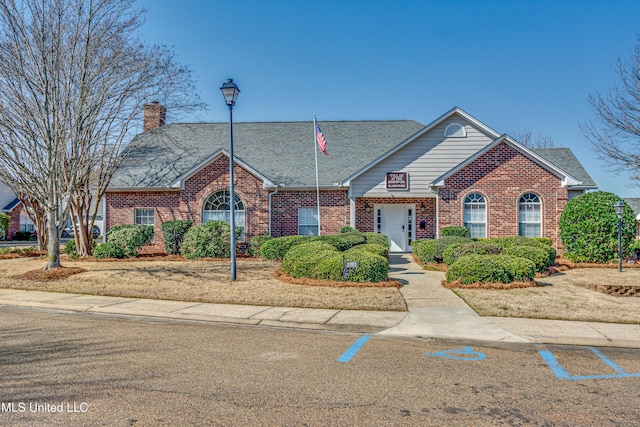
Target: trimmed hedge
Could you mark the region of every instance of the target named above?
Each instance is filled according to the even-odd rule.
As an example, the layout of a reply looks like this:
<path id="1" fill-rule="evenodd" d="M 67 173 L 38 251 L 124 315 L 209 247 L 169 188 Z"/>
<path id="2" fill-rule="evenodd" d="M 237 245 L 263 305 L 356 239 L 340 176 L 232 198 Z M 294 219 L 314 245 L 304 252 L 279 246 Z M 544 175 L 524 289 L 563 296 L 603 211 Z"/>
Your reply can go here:
<path id="1" fill-rule="evenodd" d="M 458 280 L 464 284 L 494 282 L 509 283 L 515 281 L 531 281 L 535 276 L 535 264 L 528 259 L 503 255 L 468 255 L 460 258 L 450 266 L 446 274 L 446 281 L 454 281 Z"/>
<path id="2" fill-rule="evenodd" d="M 319 241 L 326 242 L 332 245 L 340 251 L 344 251 L 352 247 L 357 245 L 364 244 L 366 240 L 363 234 L 357 231 L 347 231 L 349 232 L 342 233 L 335 235 L 323 235 L 310 238 L 313 241 Z"/>
<path id="3" fill-rule="evenodd" d="M 264 243 L 273 238 L 269 233 L 266 233 L 262 235 L 253 236 L 249 239 L 248 252 L 252 257 L 257 257 L 261 256 L 261 247 Z"/>
<path id="4" fill-rule="evenodd" d="M 188 259 L 194 259 L 211 257 L 212 258 L 226 258 L 230 257 L 230 226 L 226 221 L 215 220 L 191 227 L 184 236 L 181 251 L 184 257 Z M 240 237 L 241 229 L 236 226 L 236 237 Z"/>
<path id="5" fill-rule="evenodd" d="M 472 242 L 472 240 L 468 238 L 457 236 L 447 236 L 436 240 L 432 239 L 423 239 L 412 242 L 412 246 L 415 253 L 423 264 L 433 262 L 441 263 L 443 260 L 443 253 L 446 248 L 454 244 Z"/>
<path id="6" fill-rule="evenodd" d="M 165 244 L 165 248 L 168 254 L 172 254 L 174 255 L 179 254 L 184 237 L 187 231 L 193 226 L 193 222 L 189 220 L 170 220 L 162 223 L 161 227 Z"/>
<path id="7" fill-rule="evenodd" d="M 72 259 L 76 259 L 79 257 L 79 253 L 77 251 L 75 240 L 70 240 L 65 243 L 64 250 L 64 252 Z"/>
<path id="8" fill-rule="evenodd" d="M 354 228 L 346 225 L 341 227 L 340 226 L 339 233 L 345 233 L 354 231 L 358 231 Z"/>
<path id="9" fill-rule="evenodd" d="M 123 258 L 124 254 L 122 248 L 116 244 L 111 242 L 99 243 L 94 249 L 93 254 L 94 258 L 102 259 L 107 258 Z"/>
<path id="10" fill-rule="evenodd" d="M 493 243 L 481 241 L 473 241 L 471 242 L 465 242 L 455 243 L 447 247 L 443 252 L 443 262 L 448 265 L 452 265 L 457 259 L 463 256 L 472 254 L 483 255 L 491 254 L 492 255 L 499 255 L 502 251 L 502 247 Z"/>
<path id="11" fill-rule="evenodd" d="M 306 277 L 306 278 L 330 280 L 338 281 L 342 279 L 342 254 L 334 247 L 330 244 L 325 242 L 316 241 L 316 242 L 303 243 L 291 248 L 283 257 L 282 270 L 290 276 L 297 278 Z"/>
<path id="12" fill-rule="evenodd" d="M 366 244 L 358 245 L 353 247 L 346 251 L 348 253 L 355 250 L 362 250 L 373 253 L 388 259 L 389 251 L 388 253 L 388 248 L 384 246 L 379 244 L 368 243 Z"/>
<path id="13" fill-rule="evenodd" d="M 556 250 L 553 248 L 551 239 L 545 238 L 529 238 L 521 236 L 508 236 L 510 237 L 491 238 L 482 240 L 482 241 L 499 245 L 505 249 L 517 246 L 527 246 L 541 248 L 547 252 L 548 262 L 548 266 L 555 264 L 556 254 L 557 256 Z"/>
<path id="14" fill-rule="evenodd" d="M 347 261 L 355 261 L 359 263 L 359 267 L 352 271 L 346 280 L 354 282 L 378 282 L 387 280 L 389 269 L 389 263 L 387 258 L 371 252 L 365 249 L 360 249 L 360 247 L 355 247 L 343 253 Z"/>
<path id="15" fill-rule="evenodd" d="M 312 237 L 308 236 L 286 236 L 282 237 L 274 238 L 263 243 L 260 249 L 260 252 L 263 258 L 274 260 L 282 260 L 285 254 L 293 247 L 301 244 L 310 242 Z"/>
<path id="16" fill-rule="evenodd" d="M 444 237 L 451 236 L 457 236 L 471 238 L 470 230 L 463 226 L 449 226 L 447 227 L 441 228 L 440 232 L 440 236 Z"/>
<path id="17" fill-rule="evenodd" d="M 120 247 L 126 257 L 137 257 L 140 249 L 145 245 L 150 244 L 153 238 L 154 228 L 148 225 L 129 224 L 112 227 L 107 233 L 107 237 L 108 241 Z"/>
<path id="18" fill-rule="evenodd" d="M 506 256 L 521 257 L 529 260 L 533 262 L 537 272 L 545 272 L 550 265 L 549 252 L 541 247 L 522 245 L 516 245 L 503 250 L 502 254 Z"/>
<path id="19" fill-rule="evenodd" d="M 389 241 L 387 236 L 383 234 L 379 233 L 371 232 L 365 232 L 363 234 L 365 238 L 365 243 L 368 244 L 379 244 L 387 248 L 389 247 Z"/>

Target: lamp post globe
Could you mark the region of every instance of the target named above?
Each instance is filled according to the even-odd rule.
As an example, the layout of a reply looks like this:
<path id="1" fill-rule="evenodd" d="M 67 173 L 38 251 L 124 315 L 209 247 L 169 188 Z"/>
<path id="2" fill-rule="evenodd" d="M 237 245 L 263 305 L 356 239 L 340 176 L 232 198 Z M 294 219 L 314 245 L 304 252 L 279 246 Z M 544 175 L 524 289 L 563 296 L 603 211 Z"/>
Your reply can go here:
<path id="1" fill-rule="evenodd" d="M 234 177 L 234 160 L 233 137 L 233 120 L 232 111 L 240 91 L 238 87 L 233 81 L 233 79 L 227 79 L 229 80 L 221 85 L 221 90 L 229 111 L 229 143 L 230 147 L 229 154 L 229 181 L 230 231 L 230 258 L 231 280 L 236 281 L 236 248 L 235 225 L 235 200 Z"/>

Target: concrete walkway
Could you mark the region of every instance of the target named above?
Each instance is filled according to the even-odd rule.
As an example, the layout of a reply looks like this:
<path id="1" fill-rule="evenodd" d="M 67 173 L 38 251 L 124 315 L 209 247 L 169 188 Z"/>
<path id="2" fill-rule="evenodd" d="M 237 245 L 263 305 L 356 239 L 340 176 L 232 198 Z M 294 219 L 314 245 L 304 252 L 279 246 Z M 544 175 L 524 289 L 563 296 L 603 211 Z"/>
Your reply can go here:
<path id="1" fill-rule="evenodd" d="M 513 343 L 547 343 L 640 348 L 640 325 L 635 325 L 511 318 L 491 318 L 479 316 L 451 291 L 441 286 L 444 274 L 440 272 L 425 271 L 414 262 L 410 254 L 392 254 L 390 258 L 390 276 L 404 283 L 400 290 L 408 305 L 408 312 L 392 312 L 276 307 L 185 302 L 112 297 L 5 289 L 0 289 L 0 306 L 13 306 L 79 312 L 238 324 L 323 330 L 334 330 L 364 333 L 375 333 L 384 336 L 419 337 Z"/>

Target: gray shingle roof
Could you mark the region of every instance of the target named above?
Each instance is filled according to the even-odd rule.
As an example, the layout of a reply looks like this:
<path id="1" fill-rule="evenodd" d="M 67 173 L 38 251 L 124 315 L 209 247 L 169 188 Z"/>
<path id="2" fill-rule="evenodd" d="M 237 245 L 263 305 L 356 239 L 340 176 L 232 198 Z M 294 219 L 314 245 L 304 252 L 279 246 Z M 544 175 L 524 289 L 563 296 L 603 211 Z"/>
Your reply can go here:
<path id="1" fill-rule="evenodd" d="M 582 182 L 581 187 L 597 188 L 596 184 L 573 153 L 569 148 L 545 148 L 543 149 L 531 149 L 537 154 L 544 158 L 572 176 Z"/>
<path id="2" fill-rule="evenodd" d="M 624 198 L 625 202 L 632 208 L 636 216 L 640 215 L 640 198 Z"/>
<path id="3" fill-rule="evenodd" d="M 180 177 L 218 151 L 229 149 L 228 123 L 173 123 L 136 136 L 132 142 L 132 150 L 116 172 L 110 184 L 111 188 L 169 187 Z M 313 122 L 284 122 L 234 123 L 234 156 L 274 183 L 289 187 L 315 186 L 315 171 L 314 152 L 315 146 Z M 343 121 L 339 122 L 318 122 L 327 140 L 328 157 L 319 153 L 318 161 L 320 186 L 330 186 L 339 182 L 419 131 L 425 126 L 415 121 Z"/>

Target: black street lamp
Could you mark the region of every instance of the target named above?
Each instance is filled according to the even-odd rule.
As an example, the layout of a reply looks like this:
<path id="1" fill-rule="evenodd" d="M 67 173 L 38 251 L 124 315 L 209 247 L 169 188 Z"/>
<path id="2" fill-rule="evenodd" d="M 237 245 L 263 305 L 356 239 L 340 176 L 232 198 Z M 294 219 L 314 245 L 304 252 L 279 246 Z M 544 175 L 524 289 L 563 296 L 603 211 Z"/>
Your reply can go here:
<path id="1" fill-rule="evenodd" d="M 625 205 L 620 199 L 614 206 L 614 208 L 618 218 L 618 246 L 619 268 L 619 272 L 622 272 L 622 216 L 624 211 Z"/>
<path id="2" fill-rule="evenodd" d="M 238 87 L 231 78 L 228 81 L 222 84 L 221 88 L 224 98 L 229 110 L 229 114 L 230 156 L 229 168 L 230 192 L 230 242 L 231 277 L 232 282 L 236 280 L 236 248 L 235 225 L 235 202 L 234 179 L 234 161 L 233 138 L 233 126 L 232 111 L 240 91 Z"/>

